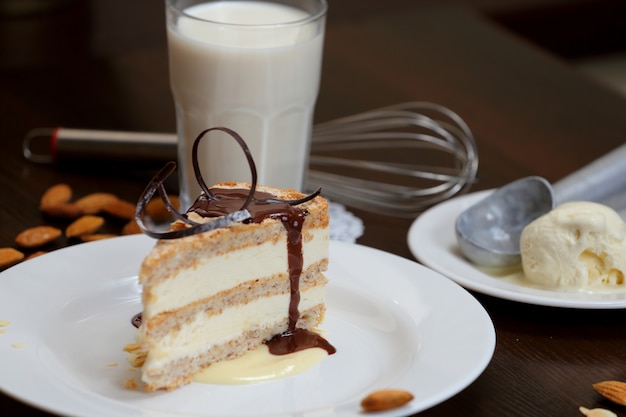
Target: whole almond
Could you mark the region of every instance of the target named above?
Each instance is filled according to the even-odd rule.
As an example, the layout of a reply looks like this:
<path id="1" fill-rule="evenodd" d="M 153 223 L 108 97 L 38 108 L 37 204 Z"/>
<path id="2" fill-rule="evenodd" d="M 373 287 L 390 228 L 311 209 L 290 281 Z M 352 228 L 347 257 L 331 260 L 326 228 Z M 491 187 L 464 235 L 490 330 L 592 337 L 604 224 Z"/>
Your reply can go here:
<path id="1" fill-rule="evenodd" d="M 131 220 L 134 218 L 136 205 L 127 201 L 123 200 L 116 200 L 110 202 L 103 206 L 102 211 L 107 214 L 123 220 Z"/>
<path id="2" fill-rule="evenodd" d="M 81 209 L 84 214 L 96 214 L 101 212 L 106 205 L 119 199 L 116 195 L 109 193 L 97 192 L 86 195 L 75 201 L 76 205 L 81 208 Z"/>
<path id="3" fill-rule="evenodd" d="M 15 243 L 19 246 L 25 248 L 32 248 L 44 245 L 53 241 L 58 238 L 62 234 L 61 230 L 51 226 L 36 226 L 26 229 L 18 234 L 15 239 Z"/>
<path id="4" fill-rule="evenodd" d="M 622 405 L 626 405 L 626 382 L 614 381 L 615 380 L 610 380 L 592 384 L 593 389 L 601 395 L 614 403 Z"/>
<path id="5" fill-rule="evenodd" d="M 24 254 L 16 249 L 8 247 L 0 248 L 0 268 L 6 268 L 15 264 L 24 259 Z"/>
<path id="6" fill-rule="evenodd" d="M 381 390 L 373 392 L 364 398 L 361 402 L 361 406 L 365 412 L 383 411 L 403 406 L 415 397 L 407 391 L 395 389 L 388 389 L 386 390 Z"/>
<path id="7" fill-rule="evenodd" d="M 153 221 L 157 223 L 161 223 L 170 220 L 172 217 L 165 204 L 160 198 L 155 198 L 150 201 L 146 206 L 146 213 Z M 180 206 L 180 201 L 179 197 L 175 196 L 169 196 L 170 202 L 175 209 L 178 210 Z"/>
<path id="8" fill-rule="evenodd" d="M 104 223 L 104 218 L 99 216 L 89 215 L 84 215 L 68 225 L 65 231 L 65 235 L 69 238 L 78 237 L 82 235 L 92 234 L 96 232 Z"/>
<path id="9" fill-rule="evenodd" d="M 60 204 L 49 205 L 41 208 L 41 210 L 46 216 L 58 219 L 72 220 L 77 218 L 83 215 L 83 211 L 77 204 L 71 203 L 58 203 Z"/>
<path id="10" fill-rule="evenodd" d="M 66 203 L 69 202 L 72 196 L 72 190 L 69 185 L 62 183 L 51 186 L 45 191 L 40 200 L 40 208 L 44 209 L 48 207 Z"/>

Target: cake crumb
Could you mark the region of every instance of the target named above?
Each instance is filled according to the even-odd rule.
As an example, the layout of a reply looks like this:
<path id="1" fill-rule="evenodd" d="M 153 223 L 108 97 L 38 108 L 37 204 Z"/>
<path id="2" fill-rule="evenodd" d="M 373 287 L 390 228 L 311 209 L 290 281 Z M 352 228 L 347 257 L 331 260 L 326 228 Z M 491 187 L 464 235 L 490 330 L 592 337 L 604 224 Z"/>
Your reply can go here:
<path id="1" fill-rule="evenodd" d="M 0 320 L 0 327 L 6 327 L 10 325 L 11 324 L 10 321 L 4 320 Z"/>
<path id="2" fill-rule="evenodd" d="M 12 347 L 15 349 L 23 349 L 27 346 L 24 343 L 20 342 L 19 343 L 15 343 L 11 344 L 11 348 Z"/>
<path id="3" fill-rule="evenodd" d="M 132 390 L 136 390 L 138 387 L 138 385 L 135 379 L 135 378 L 130 377 L 132 378 L 125 379 L 123 383 L 124 388 Z"/>
<path id="4" fill-rule="evenodd" d="M 109 363 L 105 366 L 110 367 L 115 367 L 119 365 L 118 362 L 111 362 L 113 363 Z"/>

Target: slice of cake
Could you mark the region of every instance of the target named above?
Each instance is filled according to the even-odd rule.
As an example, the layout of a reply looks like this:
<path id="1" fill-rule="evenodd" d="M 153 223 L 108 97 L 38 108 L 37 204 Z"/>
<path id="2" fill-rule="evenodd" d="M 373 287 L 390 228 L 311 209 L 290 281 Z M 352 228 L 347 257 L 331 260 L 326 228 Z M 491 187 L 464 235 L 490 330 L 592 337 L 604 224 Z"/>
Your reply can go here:
<path id="1" fill-rule="evenodd" d="M 258 187 L 254 199 L 247 209 L 252 217 L 248 222 L 234 222 L 227 226 L 178 239 L 161 239 L 144 261 L 139 274 L 139 281 L 143 289 L 143 308 L 140 332 L 141 349 L 147 353 L 141 376 L 148 390 L 164 388 L 170 389 L 189 382 L 193 374 L 215 362 L 236 358 L 263 343 L 271 343 L 270 349 L 289 349 L 290 339 L 302 337 L 296 329 L 313 329 L 321 323 L 325 312 L 324 293 L 327 280 L 323 274 L 328 265 L 328 204 L 321 196 L 293 207 L 277 199 L 294 200 L 303 198 L 304 194 L 265 187 Z M 200 224 L 211 221 L 217 216 L 236 211 L 247 197 L 251 185 L 239 183 L 224 183 L 212 188 L 211 192 L 220 200 L 200 198 L 188 212 L 188 218 Z M 173 228 L 186 228 L 185 224 L 178 222 Z"/>
<path id="2" fill-rule="evenodd" d="M 309 196 L 295 191 L 257 186 L 255 166 L 247 146 L 241 137 L 229 129 L 217 128 L 230 134 L 241 146 L 249 162 L 252 176 L 251 183 L 224 183 L 208 188 L 201 177 L 197 164 L 197 143 L 210 129 L 200 134 L 194 145 L 192 159 L 202 194 L 184 215 L 175 211 L 170 203 L 162 183 L 175 167 L 174 163 L 167 164 L 154 178 L 140 199 L 135 218 L 144 232 L 159 239 L 140 267 L 139 280 L 143 290 L 142 297 L 143 309 L 138 333 L 141 351 L 145 358 L 142 368 L 142 379 L 147 390 L 172 389 L 189 382 L 194 374 L 216 362 L 234 359 L 266 342 L 271 354 L 286 354 L 312 347 L 324 348 L 330 355 L 336 350 L 313 330 L 322 322 L 325 311 L 325 287 L 327 280 L 323 273 L 328 266 L 328 203 L 316 192 Z M 168 231 L 156 232 L 147 227 L 143 220 L 146 205 L 157 190 L 177 220 Z"/>

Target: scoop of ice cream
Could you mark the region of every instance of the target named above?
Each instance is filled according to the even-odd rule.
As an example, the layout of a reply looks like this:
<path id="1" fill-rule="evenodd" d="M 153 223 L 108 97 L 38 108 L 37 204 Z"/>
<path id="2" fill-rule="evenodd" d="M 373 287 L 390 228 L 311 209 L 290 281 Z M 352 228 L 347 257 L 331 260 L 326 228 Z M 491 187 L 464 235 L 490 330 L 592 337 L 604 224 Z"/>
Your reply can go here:
<path id="1" fill-rule="evenodd" d="M 567 289 L 614 289 L 626 287 L 625 277 L 626 273 L 626 225 L 623 220 L 613 209 L 601 204 L 590 202 L 571 202 L 560 205 L 548 213 L 535 220 L 523 230 L 520 243 L 523 270 L 527 279 L 536 284 Z"/>

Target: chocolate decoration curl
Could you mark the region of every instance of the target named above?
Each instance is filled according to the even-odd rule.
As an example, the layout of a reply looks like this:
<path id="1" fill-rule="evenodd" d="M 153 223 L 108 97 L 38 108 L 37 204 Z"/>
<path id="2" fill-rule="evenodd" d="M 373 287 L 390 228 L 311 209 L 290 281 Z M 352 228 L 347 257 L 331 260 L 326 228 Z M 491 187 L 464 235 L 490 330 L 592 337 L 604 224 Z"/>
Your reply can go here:
<path id="1" fill-rule="evenodd" d="M 159 239 L 174 239 L 189 236 L 224 227 L 236 222 L 243 222 L 251 219 L 251 215 L 247 208 L 253 200 L 256 190 L 258 177 L 255 163 L 250 150 L 243 138 L 233 130 L 223 127 L 214 127 L 202 131 L 195 139 L 192 150 L 192 162 L 195 176 L 207 200 L 216 201 L 220 199 L 210 191 L 203 178 L 198 162 L 198 147 L 200 142 L 209 132 L 217 130 L 227 133 L 237 142 L 242 149 L 249 165 L 251 174 L 251 185 L 246 199 L 239 210 L 220 217 L 205 223 L 198 223 L 189 219 L 186 214 L 181 214 L 173 207 L 163 184 L 165 180 L 169 177 L 176 167 L 176 163 L 172 161 L 168 162 L 152 179 L 140 197 L 135 210 L 135 220 L 142 232 L 151 237 Z M 151 230 L 143 220 L 146 207 L 156 192 L 158 192 L 167 209 L 176 219 L 189 225 L 190 227 L 162 232 Z M 311 200 L 321 193 L 321 188 L 301 199 L 291 200 L 284 200 L 271 198 L 258 200 L 259 202 L 274 203 L 285 203 L 291 205 L 297 205 Z"/>
<path id="2" fill-rule="evenodd" d="M 251 190 L 241 209 L 245 209 L 251 202 L 257 185 L 257 177 L 258 177 L 255 163 L 250 150 L 246 143 L 240 135 L 233 130 L 223 127 L 216 127 L 202 131 L 194 142 L 192 150 L 192 162 L 195 175 L 198 183 L 209 200 L 217 201 L 217 198 L 211 193 L 202 176 L 198 162 L 198 147 L 201 139 L 208 133 L 215 130 L 219 130 L 229 134 L 239 145 L 242 149 L 249 165 L 251 176 Z"/>
<path id="3" fill-rule="evenodd" d="M 251 216 L 247 209 L 239 210 L 206 223 L 197 223 L 178 213 L 171 203 L 164 188 L 163 183 L 165 179 L 169 176 L 176 166 L 175 162 L 168 162 L 165 167 L 158 172 L 141 195 L 135 211 L 135 221 L 143 232 L 150 237 L 162 239 L 171 239 L 180 238 L 216 229 L 225 227 L 234 222 L 241 222 L 250 219 Z M 157 232 L 152 230 L 147 227 L 143 220 L 146 206 L 153 196 L 158 191 L 168 210 L 178 219 L 186 223 L 191 225 L 191 227 L 161 232 Z"/>

